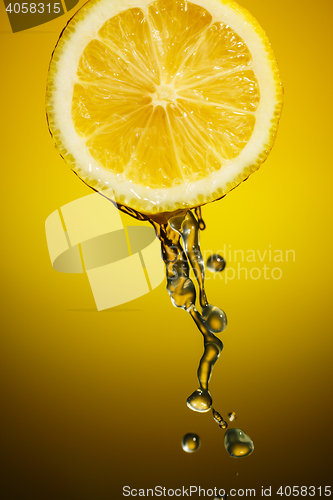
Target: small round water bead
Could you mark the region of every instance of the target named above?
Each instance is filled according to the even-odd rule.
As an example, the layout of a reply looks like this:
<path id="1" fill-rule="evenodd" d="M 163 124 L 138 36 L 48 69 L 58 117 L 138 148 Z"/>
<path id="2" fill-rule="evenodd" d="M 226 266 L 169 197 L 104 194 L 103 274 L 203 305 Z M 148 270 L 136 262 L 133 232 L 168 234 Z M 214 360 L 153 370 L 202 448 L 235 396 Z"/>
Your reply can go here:
<path id="1" fill-rule="evenodd" d="M 228 426 L 227 422 L 223 419 L 222 415 L 213 408 L 212 409 L 213 417 L 215 422 L 219 425 L 221 429 L 226 429 Z"/>
<path id="2" fill-rule="evenodd" d="M 223 271 L 226 265 L 226 262 L 224 258 L 218 254 L 212 254 L 207 260 L 206 265 L 208 270 L 212 272 L 219 272 Z"/>
<path id="3" fill-rule="evenodd" d="M 202 308 L 202 316 L 205 322 L 205 325 L 211 333 L 215 334 L 224 331 L 227 326 L 227 318 L 225 312 L 216 306 L 208 304 Z"/>

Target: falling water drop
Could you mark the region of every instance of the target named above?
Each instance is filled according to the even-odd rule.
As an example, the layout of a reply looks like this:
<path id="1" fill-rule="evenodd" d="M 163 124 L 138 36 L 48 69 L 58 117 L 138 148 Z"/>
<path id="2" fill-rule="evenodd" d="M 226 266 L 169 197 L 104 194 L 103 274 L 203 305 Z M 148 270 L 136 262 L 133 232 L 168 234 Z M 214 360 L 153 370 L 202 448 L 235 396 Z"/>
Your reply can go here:
<path id="1" fill-rule="evenodd" d="M 206 225 L 202 217 L 202 208 L 200 207 L 196 207 L 194 211 L 197 218 L 200 230 L 204 230 L 206 227 Z"/>
<path id="2" fill-rule="evenodd" d="M 228 414 L 229 421 L 231 422 L 235 420 L 236 420 L 237 416 L 235 412 L 232 412 Z"/>
<path id="3" fill-rule="evenodd" d="M 230 429 L 225 433 L 224 440 L 224 445 L 227 451 L 231 457 L 238 458 L 246 457 L 252 453 L 254 449 L 254 445 L 250 437 L 245 434 L 242 430 L 235 428 L 234 429 Z"/>
<path id="4" fill-rule="evenodd" d="M 208 270 L 212 272 L 222 272 L 226 266 L 226 262 L 224 258 L 218 254 L 212 254 L 207 260 L 206 265 Z"/>
<path id="5" fill-rule="evenodd" d="M 214 334 L 223 332 L 227 326 L 227 318 L 225 312 L 216 306 L 208 304 L 202 308 L 202 316 L 205 322 L 205 325 L 210 332 Z"/>
<path id="6" fill-rule="evenodd" d="M 199 448 L 201 444 L 201 442 L 200 438 L 197 434 L 191 433 L 187 433 L 183 438 L 181 443 L 182 447 L 185 452 L 190 453 L 196 452 Z"/>

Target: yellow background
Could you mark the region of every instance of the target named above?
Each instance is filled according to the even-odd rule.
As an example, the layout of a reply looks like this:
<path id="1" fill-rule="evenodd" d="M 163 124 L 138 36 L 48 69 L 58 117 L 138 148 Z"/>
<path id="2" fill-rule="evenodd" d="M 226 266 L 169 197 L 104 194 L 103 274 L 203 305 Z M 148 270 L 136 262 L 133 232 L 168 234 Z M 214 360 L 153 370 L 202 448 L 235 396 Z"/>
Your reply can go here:
<path id="1" fill-rule="evenodd" d="M 270 157 L 260 170 L 224 199 L 203 209 L 208 228 L 202 235 L 202 249 L 213 251 L 230 244 L 233 249 L 295 249 L 296 261 L 281 264 L 282 280 L 207 280 L 209 302 L 220 305 L 227 313 L 230 325 L 223 334 L 224 350 L 212 376 L 211 389 L 216 409 L 225 417 L 230 410 L 238 413 L 237 425 L 255 440 L 255 452 L 243 460 L 230 459 L 223 447 L 223 433 L 208 414 L 197 415 L 186 408 L 186 397 L 197 388 L 196 372 L 203 341 L 187 313 L 172 307 L 163 283 L 150 294 L 125 305 L 97 313 L 86 276 L 59 274 L 52 269 L 45 240 L 44 223 L 50 213 L 77 198 L 89 194 L 89 190 L 66 166 L 55 150 L 47 128 L 44 110 L 45 83 L 50 55 L 69 14 L 33 30 L 12 34 L 1 3 L 1 91 L 2 111 L 1 134 L 2 233 L 1 262 L 1 448 L 1 499 L 88 500 L 121 499 L 124 484 L 136 489 L 160 485 L 171 488 L 194 485 L 205 487 L 240 488 L 256 487 L 260 496 L 260 486 L 330 485 L 332 477 L 332 242 L 332 0 L 242 0 L 241 4 L 248 8 L 266 30 L 278 60 L 285 89 L 285 104 L 277 140 Z M 203 442 L 199 452 L 192 455 L 183 453 L 179 441 L 186 432 L 198 432 Z"/>

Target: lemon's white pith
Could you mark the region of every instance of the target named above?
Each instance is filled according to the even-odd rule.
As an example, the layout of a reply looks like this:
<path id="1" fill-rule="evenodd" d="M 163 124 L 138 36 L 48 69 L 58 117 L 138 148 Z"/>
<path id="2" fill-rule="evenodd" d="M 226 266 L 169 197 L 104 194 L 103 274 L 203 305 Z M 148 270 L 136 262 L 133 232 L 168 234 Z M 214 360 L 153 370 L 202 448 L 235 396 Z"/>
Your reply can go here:
<path id="1" fill-rule="evenodd" d="M 282 88 L 276 63 L 266 35 L 253 17 L 233 1 L 219 0 L 156 0 L 91 0 L 80 9 L 68 24 L 58 42 L 50 64 L 47 94 L 47 112 L 50 129 L 60 153 L 82 180 L 100 192 L 112 188 L 117 202 L 149 215 L 197 206 L 220 198 L 255 171 L 266 158 L 273 144 L 282 107 Z"/>

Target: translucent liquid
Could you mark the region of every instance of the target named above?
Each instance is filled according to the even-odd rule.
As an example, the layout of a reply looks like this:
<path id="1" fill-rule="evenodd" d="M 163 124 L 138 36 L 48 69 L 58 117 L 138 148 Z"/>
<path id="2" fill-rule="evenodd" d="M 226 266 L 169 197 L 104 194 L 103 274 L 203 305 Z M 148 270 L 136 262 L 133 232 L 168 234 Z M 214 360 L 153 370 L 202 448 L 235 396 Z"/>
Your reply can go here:
<path id="1" fill-rule="evenodd" d="M 227 319 L 225 313 L 217 307 L 209 304 L 207 298 L 204 287 L 205 269 L 199 242 L 199 223 L 190 210 L 180 215 L 171 217 L 167 224 L 159 224 L 152 222 L 161 241 L 162 255 L 166 268 L 167 288 L 169 295 L 174 306 L 186 310 L 191 316 L 203 336 L 204 344 L 204 352 L 200 361 L 197 374 L 200 387 L 192 393 L 187 400 L 188 407 L 197 412 L 208 412 L 212 405 L 212 399 L 208 387 L 213 367 L 217 360 L 223 348 L 223 343 L 214 335 L 223 331 L 227 325 Z M 196 288 L 190 277 L 190 265 L 198 285 L 201 314 L 196 308 Z"/>
<path id="2" fill-rule="evenodd" d="M 219 428 L 225 429 L 229 426 L 228 425 L 226 421 L 225 422 L 223 418 L 213 407 L 212 409 L 214 421 L 221 427 Z"/>
<path id="3" fill-rule="evenodd" d="M 185 452 L 190 453 L 196 452 L 199 448 L 201 444 L 201 442 L 200 437 L 196 434 L 192 433 L 188 433 L 183 437 L 182 442 L 182 447 Z"/>
<path id="4" fill-rule="evenodd" d="M 225 434 L 224 441 L 224 445 L 227 451 L 231 457 L 238 458 L 246 457 L 252 453 L 254 449 L 254 445 L 250 437 L 245 434 L 242 430 L 238 429 L 229 429 Z"/>
<path id="5" fill-rule="evenodd" d="M 231 422 L 235 420 L 237 417 L 236 413 L 234 412 L 232 412 L 228 414 L 229 421 L 231 421 Z"/>
<path id="6" fill-rule="evenodd" d="M 196 207 L 194 211 L 197 219 L 198 221 L 199 226 L 200 230 L 204 230 L 206 227 L 206 225 L 202 217 L 202 211 L 201 207 Z"/>
<path id="7" fill-rule="evenodd" d="M 223 271 L 226 265 L 226 262 L 224 258 L 218 254 L 212 254 L 207 260 L 206 265 L 208 270 L 212 272 L 219 272 Z"/>

